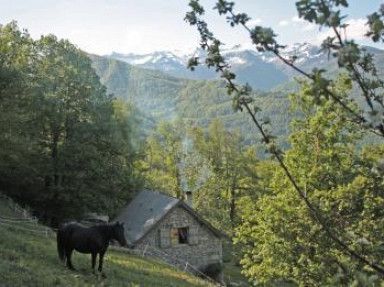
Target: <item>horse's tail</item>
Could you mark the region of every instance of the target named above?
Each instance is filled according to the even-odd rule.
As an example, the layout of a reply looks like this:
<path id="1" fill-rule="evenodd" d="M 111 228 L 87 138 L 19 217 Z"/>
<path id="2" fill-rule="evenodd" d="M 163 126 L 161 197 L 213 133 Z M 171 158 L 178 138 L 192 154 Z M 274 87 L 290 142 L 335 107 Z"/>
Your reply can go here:
<path id="1" fill-rule="evenodd" d="M 66 256 L 65 255 L 65 247 L 63 241 L 63 230 L 61 229 L 59 229 L 57 233 L 57 249 L 59 257 L 61 261 L 64 261 Z"/>

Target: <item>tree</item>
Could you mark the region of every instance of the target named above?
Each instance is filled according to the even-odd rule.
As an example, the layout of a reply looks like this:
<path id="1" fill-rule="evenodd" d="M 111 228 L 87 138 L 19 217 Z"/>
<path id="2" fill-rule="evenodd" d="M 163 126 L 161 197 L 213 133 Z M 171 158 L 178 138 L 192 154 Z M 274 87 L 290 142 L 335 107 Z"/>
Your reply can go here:
<path id="1" fill-rule="evenodd" d="M 147 138 L 146 153 L 147 171 L 147 181 L 150 187 L 164 192 L 181 199 L 184 198 L 183 182 L 184 180 L 184 170 L 182 166 L 182 162 L 185 156 L 183 149 L 184 132 L 183 129 L 179 123 L 175 124 L 167 122 L 162 122 L 158 124 L 155 133 Z"/>
<path id="2" fill-rule="evenodd" d="M 232 234 L 235 226 L 238 224 L 241 213 L 241 199 L 247 195 L 258 196 L 253 191 L 258 188 L 257 163 L 256 152 L 254 148 L 247 147 L 242 141 L 242 137 L 240 133 L 235 131 L 227 131 L 221 122 L 214 119 L 211 123 L 205 136 L 201 136 L 202 131 L 194 128 L 193 135 L 193 142 L 196 149 L 199 154 L 204 160 L 205 166 L 200 162 L 197 166 L 204 166 L 208 171 L 205 180 L 201 182 L 195 192 L 195 206 L 201 213 L 218 227 Z"/>
<path id="3" fill-rule="evenodd" d="M 364 252 L 371 262 L 380 262 L 379 254 L 383 243 L 381 236 L 383 216 L 376 212 L 384 199 L 383 183 L 371 169 L 379 163 L 371 151 L 365 150 L 361 158 L 356 144 L 361 136 L 355 124 L 345 124 L 345 111 L 335 105 L 329 100 L 324 100 L 319 108 L 314 105 L 310 87 L 305 84 L 300 94 L 293 96 L 294 104 L 304 116 L 293 123 L 293 132 L 291 136 L 291 148 L 285 152 L 285 161 L 297 183 L 304 188 L 306 195 L 321 213 L 329 229 L 357 252 Z M 253 211 L 247 214 L 238 230 L 238 241 L 245 245 L 243 262 L 245 274 L 255 281 L 271 286 L 284 282 L 289 282 L 302 286 L 314 286 L 349 285 L 362 276 L 363 265 L 351 261 L 326 234 L 319 223 L 314 224 L 304 202 L 297 195 L 282 171 L 278 170 L 270 181 L 270 192 L 263 195 L 246 210 Z M 365 270 L 364 276 L 371 275 L 366 282 L 374 283 L 377 278 L 371 270 Z M 343 85 L 342 81 L 337 83 L 340 91 Z M 367 157 L 370 153 L 372 157 L 368 161 Z"/>
<path id="4" fill-rule="evenodd" d="M 345 17 L 341 15 L 340 8 L 349 6 L 347 1 L 332 0 L 328 1 L 308 0 L 302 0 L 296 2 L 299 17 L 323 27 L 331 29 L 334 33 L 334 37 L 329 37 L 322 43 L 322 48 L 332 56 L 336 57 L 340 68 L 344 68 L 348 74 L 348 79 L 356 84 L 368 108 L 361 106 L 357 108 L 351 99 L 340 94 L 334 88 L 334 80 L 325 77 L 323 70 L 315 69 L 311 72 L 303 71 L 295 65 L 295 59 L 286 59 L 281 53 L 283 46 L 277 42 L 275 34 L 272 29 L 259 26 L 251 28 L 246 25 L 250 19 L 246 13 L 234 13 L 234 3 L 223 0 L 218 0 L 215 7 L 220 15 L 225 15 L 231 26 L 243 26 L 249 33 L 252 42 L 259 52 L 269 52 L 274 54 L 285 64 L 291 67 L 310 81 L 311 94 L 315 100 L 313 105 L 321 105 L 323 98 L 330 99 L 345 112 L 345 119 L 354 123 L 365 129 L 384 138 L 383 111 L 382 113 L 383 99 L 381 90 L 383 83 L 379 77 L 372 56 L 354 42 L 344 37 L 340 31 L 347 27 L 343 22 Z M 266 131 L 263 122 L 257 117 L 258 107 L 252 107 L 252 100 L 249 86 L 242 87 L 235 84 L 234 80 L 236 75 L 231 72 L 228 65 L 220 52 L 221 43 L 212 33 L 203 19 L 204 9 L 197 0 L 190 0 L 191 11 L 186 14 L 186 20 L 192 25 L 196 25 L 201 37 L 201 47 L 208 52 L 205 62 L 207 66 L 216 68 L 227 82 L 228 93 L 233 95 L 234 107 L 239 110 L 245 110 L 249 115 L 261 134 L 266 145 L 282 169 L 284 174 L 311 215 L 313 222 L 321 226 L 321 230 L 327 234 L 327 238 L 337 245 L 339 251 L 363 265 L 373 269 L 379 275 L 384 277 L 384 268 L 381 263 L 375 261 L 363 251 L 356 251 L 353 247 L 343 240 L 342 235 L 333 232 L 328 226 L 326 218 L 323 214 L 305 193 L 305 186 L 301 186 L 294 176 L 294 171 L 290 169 L 283 152 L 276 145 L 273 140 L 273 136 Z M 383 37 L 383 8 L 378 12 L 368 16 L 369 31 L 367 35 L 374 41 L 381 41 Z M 192 58 L 189 63 L 192 70 L 198 63 L 198 58 Z"/>
<path id="5" fill-rule="evenodd" d="M 65 40 L 58 40 L 54 35 L 44 36 L 37 40 L 33 40 L 26 31 L 20 31 L 15 22 L 0 27 L 0 83 L 1 87 L 0 124 L 2 131 L 0 135 L 0 188 L 15 199 L 30 206 L 38 217 L 55 226 L 64 218 L 80 216 L 85 211 L 95 211 L 109 213 L 113 212 L 127 201 L 140 181 L 135 170 L 135 162 L 139 157 L 132 140 L 134 133 L 134 109 L 128 105 L 124 105 L 109 95 L 91 66 L 91 62 L 86 54 Z"/>
<path id="6" fill-rule="evenodd" d="M 252 148 L 247 148 L 242 142 L 242 138 L 239 132 L 228 132 L 220 121 L 214 120 L 206 131 L 199 127 L 194 127 L 187 129 L 180 122 L 174 123 L 159 123 L 155 133 L 148 137 L 146 150 L 147 184 L 152 188 L 159 190 L 185 200 L 185 190 L 192 191 L 194 208 L 198 211 L 214 225 L 231 233 L 239 220 L 241 212 L 239 205 L 242 198 L 249 195 L 253 187 L 257 185 L 256 165 L 256 151 Z"/>

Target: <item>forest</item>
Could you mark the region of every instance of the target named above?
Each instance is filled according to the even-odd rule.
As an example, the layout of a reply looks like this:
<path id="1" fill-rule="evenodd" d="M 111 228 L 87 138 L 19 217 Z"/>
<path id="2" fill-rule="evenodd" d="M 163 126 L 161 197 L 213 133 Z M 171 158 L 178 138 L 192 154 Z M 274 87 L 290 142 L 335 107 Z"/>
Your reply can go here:
<path id="1" fill-rule="evenodd" d="M 374 55 L 340 32 L 347 28 L 342 11 L 349 6 L 346 0 L 302 0 L 295 2 L 299 17 L 322 28 L 329 28 L 334 33 L 322 42 L 322 51 L 328 55 L 330 64 L 306 67 L 295 64 L 296 59 L 286 59 L 282 53 L 283 48 L 272 29 L 261 26 L 250 27 L 248 14 L 235 11 L 235 3 L 224 0 L 215 1 L 215 11 L 227 20 L 229 29 L 245 29 L 257 52 L 274 54 L 297 78 L 269 91 L 252 90 L 251 86 L 240 84 L 220 51 L 223 44 L 210 30 L 205 18 L 205 7 L 197 0 L 191 0 L 184 20 L 196 28 L 200 37 L 199 46 L 207 53 L 205 58 L 192 57 L 189 61 L 190 70 L 202 64 L 219 73 L 221 79 L 211 80 L 180 79 L 160 72 L 136 67 L 118 60 L 86 53 L 70 42 L 49 34 L 36 39 L 14 21 L 0 26 L 0 191 L 31 210 L 41 222 L 55 228 L 64 221 L 79 219 L 85 212 L 96 212 L 113 217 L 141 188 L 147 188 L 163 192 L 180 199 L 185 199 L 185 191 L 192 191 L 194 208 L 215 227 L 223 231 L 231 238 L 242 272 L 253 286 L 384 286 L 384 180 L 384 104 L 381 54 Z M 384 41 L 384 5 L 367 17 L 367 39 L 375 43 Z"/>
<path id="2" fill-rule="evenodd" d="M 37 40 L 33 40 L 26 30 L 21 30 L 14 22 L 1 26 L 0 42 L 1 82 L 1 149 L 0 188 L 10 196 L 30 206 L 39 218 L 56 227 L 64 218 L 71 219 L 89 210 L 109 213 L 121 205 L 121 201 L 128 200 L 136 186 L 140 185 L 140 178 L 134 166 L 140 154 L 134 149 L 135 141 L 135 115 L 132 107 L 108 94 L 91 66 L 90 60 L 86 54 L 67 41 L 58 39 L 52 35 L 44 36 Z"/>

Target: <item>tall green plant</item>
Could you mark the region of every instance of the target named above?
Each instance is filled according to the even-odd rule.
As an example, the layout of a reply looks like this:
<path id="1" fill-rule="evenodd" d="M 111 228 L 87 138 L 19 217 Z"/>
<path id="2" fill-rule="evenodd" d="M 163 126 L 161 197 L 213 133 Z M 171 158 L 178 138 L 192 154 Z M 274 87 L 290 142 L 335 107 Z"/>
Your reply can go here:
<path id="1" fill-rule="evenodd" d="M 126 203 L 136 186 L 140 181 L 134 169 L 138 154 L 134 146 L 134 109 L 113 99 L 101 84 L 86 54 L 67 41 L 57 39 L 54 35 L 43 36 L 38 40 L 33 40 L 26 31 L 20 31 L 15 22 L 0 27 L 0 107 L 0 159 L 0 188 L 13 197 L 31 206 L 41 218 L 54 224 L 67 217 L 76 217 L 87 211 L 96 211 L 108 213 L 116 212 L 116 208 Z"/>
<path id="2" fill-rule="evenodd" d="M 360 129 L 367 130 L 382 137 L 384 136 L 383 114 L 382 110 L 383 104 L 382 89 L 383 83 L 374 65 L 373 56 L 357 45 L 353 40 L 349 40 L 340 32 L 347 27 L 341 11 L 342 7 L 348 7 L 348 1 L 331 0 L 329 1 L 309 0 L 296 1 L 296 5 L 299 17 L 316 24 L 321 28 L 328 28 L 335 34 L 323 41 L 322 48 L 331 56 L 336 57 L 340 68 L 344 68 L 348 74 L 348 79 L 356 84 L 360 91 L 360 96 L 365 100 L 367 107 L 361 106 L 357 109 L 354 100 L 340 94 L 334 89 L 335 81 L 324 76 L 325 71 L 316 68 L 309 72 L 301 69 L 295 64 L 296 58 L 287 58 L 281 53 L 284 46 L 277 41 L 277 36 L 272 29 L 260 26 L 250 27 L 248 25 L 250 18 L 247 14 L 234 12 L 234 2 L 223 0 L 217 0 L 215 8 L 220 15 L 225 15 L 227 20 L 232 27 L 241 26 L 248 32 L 251 40 L 258 52 L 265 53 L 272 53 L 285 64 L 310 81 L 310 87 L 314 100 L 313 105 L 321 105 L 323 98 L 330 99 L 345 112 L 345 120 L 357 124 Z M 364 252 L 357 251 L 343 240 L 343 235 L 334 232 L 327 224 L 327 219 L 306 194 L 305 187 L 298 183 L 285 160 L 284 153 L 277 147 L 273 136 L 266 130 L 262 120 L 257 116 L 260 109 L 252 104 L 251 90 L 249 86 L 240 86 L 235 83 L 236 75 L 230 71 L 230 67 L 220 52 L 222 44 L 209 29 L 207 24 L 204 20 L 204 7 L 196 0 L 191 0 L 189 4 L 191 11 L 186 14 L 185 20 L 191 24 L 196 26 L 201 36 L 200 46 L 208 52 L 204 63 L 209 67 L 213 67 L 219 72 L 227 84 L 228 94 L 233 95 L 233 102 L 236 110 L 245 110 L 255 124 L 270 152 L 277 161 L 285 176 L 310 213 L 314 223 L 319 224 L 330 240 L 338 246 L 339 250 L 357 262 L 375 270 L 380 276 L 384 278 L 384 265 L 380 262 L 371 261 Z M 369 31 L 366 35 L 374 41 L 383 41 L 383 12 L 381 8 L 379 13 L 374 13 L 368 17 Z M 190 60 L 189 65 L 192 69 L 199 64 L 199 59 L 195 57 Z"/>
<path id="3" fill-rule="evenodd" d="M 357 148 L 358 129 L 354 124 L 345 122 L 346 112 L 331 101 L 324 99 L 319 107 L 314 104 L 313 90 L 306 83 L 299 94 L 292 96 L 293 105 L 304 117 L 293 122 L 293 131 L 290 139 L 291 147 L 285 154 L 285 162 L 297 184 L 302 187 L 305 195 L 322 215 L 322 218 L 330 231 L 335 234 L 355 252 L 362 254 L 371 262 L 381 262 L 380 254 L 384 243 L 382 236 L 384 217 L 379 211 L 384 199 L 384 187 L 376 169 L 380 164 L 383 148 L 366 149 L 361 155 Z M 243 217 L 243 222 L 237 231 L 237 241 L 244 245 L 244 257 L 242 261 L 244 273 L 253 281 L 269 286 L 287 283 L 300 286 L 348 286 L 352 284 L 359 286 L 366 286 L 380 282 L 373 269 L 367 268 L 360 262 L 351 260 L 327 234 L 319 223 L 313 222 L 311 214 L 302 200 L 297 194 L 282 170 L 278 170 L 269 182 L 270 192 L 262 195 L 257 201 L 250 204 L 249 212 Z M 337 87 L 339 95 L 345 97 L 347 91 L 341 79 Z"/>

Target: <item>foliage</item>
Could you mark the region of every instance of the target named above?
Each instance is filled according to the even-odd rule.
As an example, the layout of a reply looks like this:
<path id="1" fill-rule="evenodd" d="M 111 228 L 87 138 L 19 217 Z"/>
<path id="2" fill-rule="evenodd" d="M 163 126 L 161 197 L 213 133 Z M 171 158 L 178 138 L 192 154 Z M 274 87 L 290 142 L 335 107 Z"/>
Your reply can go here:
<path id="1" fill-rule="evenodd" d="M 0 87 L 0 124 L 2 132 L 0 136 L 0 186 L 10 195 L 34 208 L 39 217 L 55 225 L 65 217 L 75 217 L 86 211 L 96 211 L 110 213 L 130 197 L 132 190 L 139 182 L 135 172 L 134 163 L 137 158 L 132 139 L 134 113 L 131 108 L 108 95 L 91 66 L 91 62 L 85 54 L 66 40 L 59 40 L 53 35 L 43 36 L 38 40 L 33 40 L 26 31 L 20 31 L 16 23 L 11 23 L 0 27 Z"/>
<path id="2" fill-rule="evenodd" d="M 257 164 L 255 149 L 247 147 L 243 143 L 240 132 L 229 132 L 219 120 L 213 120 L 207 131 L 198 127 L 189 128 L 180 122 L 172 123 L 163 122 L 158 125 L 155 133 L 147 139 L 145 164 L 146 172 L 147 186 L 168 193 L 179 198 L 185 199 L 185 191 L 190 190 L 193 195 L 193 204 L 195 209 L 217 227 L 231 233 L 241 217 L 241 203 L 245 197 L 257 198 L 254 189 L 258 187 Z"/>
<path id="3" fill-rule="evenodd" d="M 250 131 L 247 120 L 243 115 L 234 112 L 231 99 L 227 97 L 225 87 L 222 81 L 186 80 L 167 76 L 157 71 L 147 70 L 114 60 L 95 56 L 91 56 L 96 71 L 109 91 L 124 101 L 133 102 L 142 112 L 141 118 L 145 127 L 149 130 L 155 129 L 156 121 L 176 121 L 181 118 L 187 121 L 186 125 L 208 128 L 213 119 L 218 119 L 223 123 L 226 129 L 234 132 L 238 129 L 241 133 L 243 142 L 248 145 L 254 144 L 258 146 L 258 153 L 264 155 L 264 148 L 260 147 L 260 135 Z M 292 116 L 285 112 L 289 107 L 289 101 L 284 91 L 280 91 L 265 93 L 258 91 L 253 91 L 253 97 L 262 110 L 259 116 L 267 118 L 274 124 L 269 127 L 274 134 L 279 135 L 278 141 L 285 143 L 289 133 L 289 122 Z"/>
<path id="4" fill-rule="evenodd" d="M 184 158 L 183 147 L 183 134 L 179 133 L 180 129 L 168 122 L 161 122 L 158 125 L 155 133 L 147 138 L 146 154 L 147 180 L 147 186 L 153 189 L 162 191 L 178 198 L 184 198 L 184 190 L 182 190 L 183 186 L 184 175 L 182 174 L 181 165 Z"/>
<path id="5" fill-rule="evenodd" d="M 367 149 L 360 156 L 356 147 L 358 136 L 356 126 L 344 123 L 345 113 L 342 109 L 335 107 L 331 101 L 325 100 L 316 108 L 311 90 L 307 84 L 299 95 L 294 95 L 295 106 L 304 114 L 303 119 L 295 121 L 291 140 L 292 148 L 285 153 L 285 162 L 299 185 L 304 187 L 305 194 L 320 211 L 326 221 L 328 227 L 357 252 L 364 252 L 372 262 L 380 262 L 380 252 L 383 242 L 380 235 L 383 231 L 381 227 L 384 219 L 381 213 L 377 213 L 384 199 L 384 191 L 381 179 L 375 174 L 374 167 L 379 164 L 383 151 L 382 147 Z M 365 269 L 363 265 L 351 262 L 322 229 L 322 225 L 313 223 L 311 213 L 306 209 L 305 204 L 297 195 L 282 171 L 278 170 L 269 183 L 269 192 L 259 197 L 258 201 L 251 203 L 252 212 L 244 216 L 244 220 L 238 231 L 238 240 L 246 246 L 243 261 L 245 274 L 254 281 L 270 286 L 283 282 L 290 282 L 295 285 L 310 286 L 348 285 L 353 283 L 362 270 L 367 274 L 374 274 L 371 269 Z"/>
<path id="6" fill-rule="evenodd" d="M 201 175 L 197 179 L 197 187 L 194 194 L 195 206 L 200 212 L 215 223 L 215 225 L 231 234 L 234 228 L 237 224 L 241 215 L 241 201 L 245 196 L 257 197 L 255 190 L 258 187 L 257 160 L 256 150 L 242 144 L 242 136 L 240 132 L 236 131 L 226 131 L 222 123 L 217 120 L 213 120 L 203 138 L 204 132 L 195 128 L 193 132 L 193 139 L 194 145 L 197 151 L 204 160 L 205 166 L 210 169 L 203 182 Z M 199 164 L 200 168 L 200 172 L 203 165 Z"/>
<path id="7" fill-rule="evenodd" d="M 275 285 L 284 282 L 305 286 L 321 284 L 328 285 L 368 284 L 384 276 L 384 268 L 378 255 L 382 241 L 376 234 L 382 234 L 380 217 L 370 218 L 372 202 L 374 211 L 382 200 L 381 183 L 369 170 L 355 166 L 374 166 L 378 159 L 372 161 L 361 155 L 355 154 L 357 149 L 350 134 L 353 129 L 364 129 L 384 138 L 382 82 L 371 54 L 340 32 L 347 27 L 340 7 L 348 7 L 348 1 L 332 0 L 328 1 L 306 0 L 296 1 L 298 16 L 323 28 L 330 29 L 334 34 L 323 41 L 322 49 L 337 60 L 339 67 L 347 71 L 346 83 L 357 87 L 364 104 L 349 97 L 341 90 L 336 88 L 338 83 L 325 75 L 325 70 L 315 68 L 310 72 L 305 71 L 295 64 L 296 59 L 285 58 L 281 51 L 285 46 L 277 42 L 276 35 L 272 29 L 260 26 L 252 27 L 247 26 L 250 18 L 247 14 L 234 12 L 234 2 L 218 0 L 215 7 L 220 15 L 224 15 L 231 26 L 242 26 L 248 33 L 256 49 L 262 53 L 272 53 L 285 64 L 310 81 L 304 92 L 311 100 L 305 100 L 313 110 L 315 122 L 311 124 L 311 120 L 292 136 L 292 149 L 284 154 L 276 144 L 273 136 L 267 131 L 258 115 L 260 107 L 254 106 L 250 86 L 240 86 L 235 83 L 235 75 L 220 52 L 223 43 L 213 35 L 204 19 L 204 9 L 197 0 L 188 2 L 191 9 L 186 15 L 185 20 L 196 27 L 200 34 L 200 45 L 207 53 L 205 65 L 215 68 L 226 81 L 228 94 L 232 96 L 235 110 L 245 110 L 260 133 L 265 144 L 280 166 L 279 184 L 274 185 L 270 195 L 258 199 L 261 208 L 257 218 L 250 214 L 245 217 L 244 229 L 239 232 L 240 239 L 247 244 L 248 250 L 243 261 L 246 274 L 256 282 Z M 378 41 L 382 39 L 382 6 L 380 12 L 368 17 L 369 31 L 367 35 Z M 286 228 L 292 222 L 303 222 L 302 226 Z M 373 245 L 370 250 L 361 247 L 362 241 Z M 311 181 L 312 172 L 324 182 Z M 276 220 L 289 220 L 282 226 L 276 226 Z M 200 62 L 196 59 L 190 62 L 192 69 Z M 368 226 L 361 224 L 368 219 L 372 221 Z M 337 264 L 341 270 L 335 280 Z M 259 224 L 259 220 L 267 223 L 267 228 Z M 253 232 L 257 233 L 262 239 L 252 237 Z M 319 249 L 324 256 L 316 256 Z M 284 211 L 276 214 L 275 210 Z M 291 243 L 297 243 L 297 248 Z"/>

